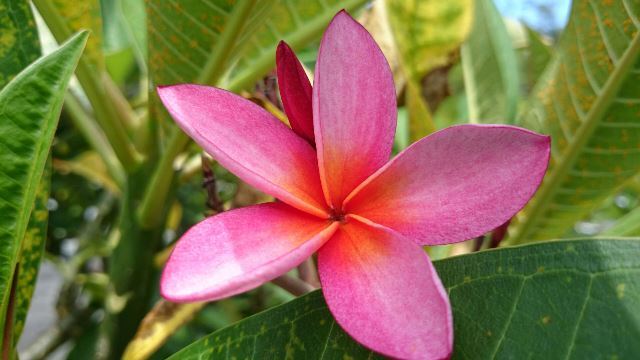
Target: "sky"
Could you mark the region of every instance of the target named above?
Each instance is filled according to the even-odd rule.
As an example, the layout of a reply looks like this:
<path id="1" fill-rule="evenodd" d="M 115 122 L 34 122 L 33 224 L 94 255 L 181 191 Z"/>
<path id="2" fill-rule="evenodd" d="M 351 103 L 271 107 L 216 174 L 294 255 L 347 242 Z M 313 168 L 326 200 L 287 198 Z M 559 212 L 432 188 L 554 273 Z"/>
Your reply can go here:
<path id="1" fill-rule="evenodd" d="M 565 25 L 568 19 L 570 10 L 571 0 L 494 0 L 495 5 L 504 16 L 520 20 L 535 30 L 550 35 L 557 34 Z"/>

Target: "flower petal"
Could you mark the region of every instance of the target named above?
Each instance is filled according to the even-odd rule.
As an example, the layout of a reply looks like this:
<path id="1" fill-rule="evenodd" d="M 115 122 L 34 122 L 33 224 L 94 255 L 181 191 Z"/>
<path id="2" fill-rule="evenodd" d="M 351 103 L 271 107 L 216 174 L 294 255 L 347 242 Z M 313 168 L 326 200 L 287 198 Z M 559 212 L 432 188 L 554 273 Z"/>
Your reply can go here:
<path id="1" fill-rule="evenodd" d="M 277 74 L 278 84 L 283 105 L 291 126 L 294 132 L 305 139 L 311 144 L 315 144 L 313 124 L 312 97 L 312 86 L 300 62 L 291 48 L 282 40 L 278 46 L 276 54 Z"/>
<path id="2" fill-rule="evenodd" d="M 204 149 L 226 168 L 251 185 L 301 210 L 323 217 L 327 214 L 318 174 L 317 161 L 313 148 L 305 141 L 294 133 L 286 126 L 257 105 L 233 93 L 218 88 L 196 85 L 186 84 L 158 88 L 158 94 L 166 107 L 180 127 Z"/>
<path id="3" fill-rule="evenodd" d="M 356 186 L 388 161 L 391 152 L 396 124 L 396 97 L 391 70 L 379 47 L 368 32 L 345 12 L 341 11 L 334 18 L 325 32 L 321 43 L 317 62 L 313 92 L 313 113 L 316 144 L 322 184 L 326 199 L 330 206 L 338 209 L 344 199 Z"/>
<path id="4" fill-rule="evenodd" d="M 506 222 L 526 204 L 536 191 L 547 169 L 550 151 L 550 138 L 518 127 L 493 125 L 461 125 L 445 129 L 422 139 L 408 148 L 364 183 L 350 195 L 345 206 L 348 211 L 395 230 L 420 244 L 435 245 L 461 241 L 482 235 Z"/>
<path id="5" fill-rule="evenodd" d="M 283 203 L 267 203 L 225 212 L 202 221 L 186 232 L 176 245 L 164 269 L 160 286 L 161 295 L 168 300 L 176 302 L 215 300 L 247 291 L 275 278 L 293 268 L 310 256 L 330 238 L 335 231 L 337 225 L 296 210 Z"/>
<path id="6" fill-rule="evenodd" d="M 384 228 L 367 225 L 350 219 L 319 251 L 319 271 L 323 293 L 329 308 L 340 326 L 356 340 L 369 348 L 388 356 L 399 358 L 421 358 L 438 359 L 447 358 L 452 351 L 453 335 L 452 317 L 448 297 L 427 255 L 418 245 L 396 233 Z"/>

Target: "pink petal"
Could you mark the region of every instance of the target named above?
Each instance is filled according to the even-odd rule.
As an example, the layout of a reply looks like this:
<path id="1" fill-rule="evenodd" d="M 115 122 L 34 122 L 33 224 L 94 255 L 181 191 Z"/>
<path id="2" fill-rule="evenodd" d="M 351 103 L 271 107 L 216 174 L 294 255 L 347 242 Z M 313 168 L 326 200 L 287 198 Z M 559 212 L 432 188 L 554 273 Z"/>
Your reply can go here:
<path id="1" fill-rule="evenodd" d="M 312 97 L 312 86 L 300 62 L 291 48 L 282 40 L 277 47 L 276 57 L 278 84 L 283 105 L 293 131 L 305 139 L 311 144 L 315 144 L 313 124 Z"/>
<path id="2" fill-rule="evenodd" d="M 317 61 L 313 94 L 313 111 L 315 134 L 322 184 L 328 204 L 336 209 L 340 208 L 345 197 L 359 184 L 388 161 L 391 152 L 396 124 L 396 99 L 392 74 L 389 66 L 380 49 L 368 32 L 345 12 L 341 11 L 334 18 L 325 32 L 321 44 Z"/>
<path id="3" fill-rule="evenodd" d="M 408 148 L 360 186 L 349 198 L 345 207 L 348 211 L 395 230 L 421 244 L 435 245 L 461 241 L 482 235 L 506 222 L 526 204 L 536 191 L 546 171 L 550 152 L 550 138 L 521 128 L 495 125 L 461 125 L 445 129 L 422 139 Z"/>
<path id="4" fill-rule="evenodd" d="M 310 256 L 331 237 L 338 225 L 296 210 L 283 203 L 267 203 L 225 212 L 202 221 L 186 232 L 176 245 L 164 269 L 160 286 L 161 295 L 168 300 L 176 302 L 215 300 L 247 291 L 275 278 L 293 268 Z"/>
<path id="5" fill-rule="evenodd" d="M 428 257 L 418 245 L 396 233 L 381 227 L 374 227 L 351 219 L 319 250 L 319 270 L 323 293 L 330 310 L 341 327 L 356 340 L 370 349 L 395 358 L 419 358 L 438 359 L 447 358 L 452 351 L 453 335 L 452 316 L 447 295 Z"/>
<path id="6" fill-rule="evenodd" d="M 251 185 L 301 210 L 323 217 L 327 214 L 319 178 L 316 156 L 312 147 L 269 113 L 252 102 L 225 90 L 204 86 L 186 84 L 158 88 L 158 94 L 166 107 L 180 127 L 204 149 L 226 168 Z"/>

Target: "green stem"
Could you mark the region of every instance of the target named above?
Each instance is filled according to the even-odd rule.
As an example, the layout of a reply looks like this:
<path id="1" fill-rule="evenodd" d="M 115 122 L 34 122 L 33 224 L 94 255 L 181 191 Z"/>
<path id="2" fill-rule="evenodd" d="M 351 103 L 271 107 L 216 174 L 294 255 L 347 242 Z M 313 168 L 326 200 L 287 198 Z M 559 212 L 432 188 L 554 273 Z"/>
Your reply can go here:
<path id="1" fill-rule="evenodd" d="M 133 118 L 133 110 L 117 112 L 113 101 L 108 95 L 102 82 L 96 71 L 83 55 L 76 69 L 76 74 L 94 110 L 96 119 L 112 146 L 117 157 L 127 171 L 134 169 L 140 161 L 140 157 L 134 148 L 121 121 L 120 116 L 127 116 Z M 57 41 L 63 41 L 72 35 L 71 31 L 67 26 L 64 20 L 50 0 L 34 0 L 33 2 L 44 19 Z"/>
<path id="2" fill-rule="evenodd" d="M 144 229 L 140 227 L 134 215 L 139 203 L 140 189 L 147 185 L 150 164 L 145 164 L 134 173 L 130 175 L 126 182 L 127 186 L 123 192 L 118 226 L 121 236 L 109 260 L 109 278 L 111 282 L 106 301 L 106 314 L 101 331 L 102 343 L 106 343 L 109 350 L 108 359 L 114 359 L 120 358 L 129 341 L 133 338 L 139 325 L 150 306 L 151 296 L 155 288 L 153 257 L 160 247 L 162 227 Z M 163 220 L 166 215 L 168 206 L 162 203 L 159 215 Z"/>
<path id="3" fill-rule="evenodd" d="M 118 119 L 120 119 L 126 130 L 129 134 L 133 133 L 137 128 L 138 122 L 134 112 L 131 106 L 111 77 L 106 72 L 102 72 L 101 82 L 103 85 L 105 93 L 108 99 L 110 99 L 115 111 L 118 115 Z"/>
<path id="4" fill-rule="evenodd" d="M 87 113 L 76 97 L 72 94 L 68 93 L 65 98 L 65 104 L 64 108 L 67 112 L 76 129 L 82 134 L 84 138 L 99 155 L 105 163 L 108 171 L 121 189 L 124 181 L 124 173 L 122 167 L 117 158 L 110 144 L 101 130 L 94 122 L 92 118 Z"/>
<path id="5" fill-rule="evenodd" d="M 140 206 L 137 212 L 138 221 L 141 227 L 149 229 L 158 225 L 163 219 L 159 214 L 163 206 L 166 202 L 172 182 L 173 182 L 174 172 L 173 166 L 175 158 L 179 155 L 188 143 L 189 139 L 180 129 L 175 128 L 168 143 L 167 148 L 158 163 L 151 181 L 147 187 Z"/>
<path id="6" fill-rule="evenodd" d="M 226 24 L 224 30 L 215 46 L 210 53 L 199 77 L 195 80 L 199 83 L 212 84 L 216 83 L 227 68 L 227 63 L 232 52 L 230 50 L 247 21 L 250 13 L 257 1 L 255 0 L 240 0 L 234 7 Z"/>

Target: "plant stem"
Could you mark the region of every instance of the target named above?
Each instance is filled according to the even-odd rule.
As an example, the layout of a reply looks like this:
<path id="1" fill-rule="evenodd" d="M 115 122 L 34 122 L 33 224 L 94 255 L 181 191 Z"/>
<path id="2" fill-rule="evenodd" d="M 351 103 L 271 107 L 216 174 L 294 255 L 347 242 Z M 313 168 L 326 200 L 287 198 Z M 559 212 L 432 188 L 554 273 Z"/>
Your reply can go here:
<path id="1" fill-rule="evenodd" d="M 76 74 L 94 110 L 96 119 L 112 146 L 115 153 L 125 170 L 130 171 L 138 165 L 140 157 L 134 148 L 121 121 L 120 115 L 133 118 L 133 110 L 116 112 L 116 106 L 107 93 L 100 77 L 95 74 L 100 73 L 83 56 L 79 62 L 76 70 Z M 44 19 L 57 41 L 61 42 L 73 35 L 64 20 L 50 0 L 34 0 L 33 2 Z M 123 96 L 119 92 L 108 94 L 112 96 Z"/>
<path id="2" fill-rule="evenodd" d="M 256 4 L 258 0 L 239 0 L 234 7 L 231 14 L 219 39 L 210 53 L 208 58 L 199 76 L 196 81 L 199 83 L 208 84 L 216 83 L 227 69 L 229 57 L 232 53 L 230 50 L 244 27 L 248 22 L 249 14 Z"/>
<path id="3" fill-rule="evenodd" d="M 313 286 L 299 279 L 286 274 L 272 280 L 272 283 L 282 288 L 290 293 L 295 296 L 299 296 L 315 290 Z"/>
<path id="4" fill-rule="evenodd" d="M 203 152 L 201 155 L 201 165 L 203 177 L 203 181 L 202 185 L 205 189 L 207 194 L 207 199 L 206 203 L 207 207 L 211 210 L 208 215 L 214 215 L 223 212 L 224 210 L 223 204 L 218 194 L 218 192 L 215 174 L 211 166 L 210 160 L 208 158 Z"/>
<path id="5" fill-rule="evenodd" d="M 111 146 L 105 137 L 101 129 L 97 126 L 86 112 L 76 97 L 72 94 L 68 93 L 65 98 L 65 104 L 64 109 L 68 112 L 69 116 L 77 130 L 82 134 L 84 138 L 98 154 L 102 159 L 106 166 L 109 173 L 121 189 L 124 180 L 124 173 L 122 167 L 117 158 Z"/>
<path id="6" fill-rule="evenodd" d="M 121 206 L 118 226 L 121 236 L 109 260 L 109 277 L 112 283 L 108 290 L 106 312 L 101 331 L 101 343 L 106 344 L 109 350 L 108 359 L 117 359 L 121 356 L 129 341 L 135 334 L 140 322 L 148 310 L 152 293 L 155 288 L 153 260 L 153 256 L 160 247 L 161 234 L 163 229 L 161 226 L 146 229 L 141 227 L 134 214 L 138 206 L 141 194 L 138 189 L 142 189 L 147 185 L 149 168 L 154 164 L 146 164 L 128 177 L 121 201 Z M 165 219 L 168 208 L 167 204 L 159 204 L 160 208 L 158 212 L 159 219 Z M 168 189 L 172 190 L 170 182 Z"/>
<path id="7" fill-rule="evenodd" d="M 140 226 L 147 229 L 155 227 L 163 220 L 159 214 L 162 208 L 163 204 L 167 202 L 168 195 L 174 176 L 174 171 L 173 164 L 175 159 L 189 142 L 189 138 L 179 129 L 175 128 L 167 145 L 167 148 L 158 162 L 150 182 L 146 188 L 141 204 L 136 213 Z"/>
<path id="8" fill-rule="evenodd" d="M 319 288 L 320 284 L 313 259 L 313 257 L 310 257 L 298 266 L 298 273 L 301 280 L 309 284 L 315 288 Z"/>

